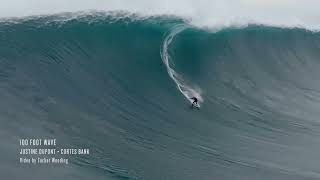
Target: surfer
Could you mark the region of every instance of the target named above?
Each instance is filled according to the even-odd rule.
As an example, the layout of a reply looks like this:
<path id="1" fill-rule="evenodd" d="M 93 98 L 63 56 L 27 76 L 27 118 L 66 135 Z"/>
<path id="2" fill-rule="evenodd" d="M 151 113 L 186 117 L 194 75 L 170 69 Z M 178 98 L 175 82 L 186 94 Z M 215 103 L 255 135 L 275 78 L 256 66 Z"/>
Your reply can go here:
<path id="1" fill-rule="evenodd" d="M 192 105 L 192 107 L 198 107 L 198 99 L 195 97 L 191 97 L 193 98 L 189 98 L 193 100 Z"/>

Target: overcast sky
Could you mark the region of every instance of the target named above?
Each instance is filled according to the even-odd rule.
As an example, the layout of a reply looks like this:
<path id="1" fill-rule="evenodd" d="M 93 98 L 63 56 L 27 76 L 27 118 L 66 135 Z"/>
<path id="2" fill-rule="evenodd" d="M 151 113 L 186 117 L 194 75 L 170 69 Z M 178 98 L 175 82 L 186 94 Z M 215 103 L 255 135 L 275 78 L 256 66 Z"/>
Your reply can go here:
<path id="1" fill-rule="evenodd" d="M 0 0 L 0 17 L 25 16 L 31 15 L 48 14 L 63 12 L 70 12 L 84 10 L 126 10 L 132 12 L 137 12 L 143 14 L 172 14 L 192 18 L 194 24 L 210 26 L 218 25 L 245 24 L 251 22 L 274 25 L 291 26 L 301 26 L 312 29 L 320 29 L 320 0 L 156 0 L 70 0 Z"/>

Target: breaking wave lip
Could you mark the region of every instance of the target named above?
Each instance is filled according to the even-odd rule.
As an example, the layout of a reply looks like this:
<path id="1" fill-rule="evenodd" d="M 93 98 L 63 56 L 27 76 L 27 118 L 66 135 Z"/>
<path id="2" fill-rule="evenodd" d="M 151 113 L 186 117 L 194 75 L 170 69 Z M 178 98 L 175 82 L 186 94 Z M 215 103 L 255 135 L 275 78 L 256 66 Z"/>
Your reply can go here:
<path id="1" fill-rule="evenodd" d="M 140 14 L 127 12 L 128 11 L 106 11 L 86 10 L 88 11 L 67 12 L 48 14 L 33 15 L 20 17 L 0 17 L 0 22 L 5 23 L 3 22 L 10 23 L 22 23 L 26 21 L 43 19 L 47 19 L 48 20 L 44 23 L 48 23 L 55 22 L 62 23 L 74 20 L 82 20 L 80 19 L 88 20 L 89 24 L 92 21 L 97 21 L 106 20 L 110 23 L 123 20 L 123 19 L 127 19 L 131 21 L 131 22 L 136 21 L 140 21 L 152 18 L 153 16 L 144 16 Z"/>
<path id="2" fill-rule="evenodd" d="M 193 97 L 197 97 L 201 103 L 202 102 L 205 101 L 204 100 L 201 95 L 202 91 L 201 90 L 198 86 L 194 87 L 191 86 L 186 83 L 182 76 L 174 70 L 171 56 L 170 57 L 169 51 L 170 45 L 176 36 L 183 31 L 188 28 L 188 26 L 183 24 L 184 25 L 177 25 L 172 27 L 172 29 L 166 34 L 161 48 L 160 51 L 161 58 L 166 67 L 168 73 L 170 77 L 175 83 L 177 88 L 189 102 L 193 103 L 192 102 L 191 98 Z M 200 107 L 200 102 L 199 105 Z"/>
<path id="3" fill-rule="evenodd" d="M 90 10 L 70 11 L 41 14 L 18 16 L 0 17 L 0 23 L 6 22 L 17 23 L 40 18 L 55 17 L 49 21 L 61 22 L 61 23 L 76 19 L 86 18 L 91 16 L 97 18 L 96 20 L 101 20 L 108 16 L 108 21 L 114 22 L 120 20 L 127 19 L 131 21 L 144 21 L 144 20 L 160 18 L 163 19 L 177 19 L 183 22 L 193 28 L 203 29 L 207 31 L 214 32 L 220 31 L 220 30 L 232 28 L 233 29 L 242 29 L 247 27 L 251 25 L 266 26 L 276 27 L 290 29 L 305 29 L 314 32 L 319 32 L 320 28 L 315 25 L 298 24 L 296 23 L 292 24 L 280 23 L 273 23 L 270 21 L 266 22 L 250 19 L 241 18 L 230 20 L 225 20 L 221 19 L 215 22 L 200 22 L 198 18 L 186 15 L 179 15 L 172 13 L 145 13 L 137 11 L 121 10 L 96 10 L 92 9 Z"/>
<path id="4" fill-rule="evenodd" d="M 27 16 L 21 17 L 0 17 L 0 25 L 20 24 L 32 21 L 34 27 L 41 27 L 45 26 L 52 25 L 59 27 L 62 25 L 72 21 L 79 21 L 84 22 L 89 24 L 92 23 L 97 23 L 106 22 L 110 24 L 119 22 L 123 22 L 127 24 L 138 22 L 136 23 L 146 23 L 155 25 L 159 27 L 161 26 L 165 28 L 169 28 L 174 25 L 179 24 L 183 24 L 191 26 L 190 20 L 179 16 L 173 15 L 145 15 L 138 13 L 134 13 L 127 11 L 103 11 L 89 10 L 87 11 L 67 12 L 50 14 L 38 15 Z M 197 28 L 195 25 L 193 28 Z"/>

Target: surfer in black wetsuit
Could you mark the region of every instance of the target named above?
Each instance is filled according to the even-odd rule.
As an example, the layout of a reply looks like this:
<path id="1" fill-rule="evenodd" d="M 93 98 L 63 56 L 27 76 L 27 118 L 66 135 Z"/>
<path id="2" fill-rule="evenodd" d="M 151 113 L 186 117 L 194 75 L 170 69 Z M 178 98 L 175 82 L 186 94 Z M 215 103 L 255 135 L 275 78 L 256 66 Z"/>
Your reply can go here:
<path id="1" fill-rule="evenodd" d="M 191 97 L 193 98 L 189 98 L 193 100 L 192 105 L 192 107 L 197 107 L 198 103 L 198 99 L 195 97 Z"/>

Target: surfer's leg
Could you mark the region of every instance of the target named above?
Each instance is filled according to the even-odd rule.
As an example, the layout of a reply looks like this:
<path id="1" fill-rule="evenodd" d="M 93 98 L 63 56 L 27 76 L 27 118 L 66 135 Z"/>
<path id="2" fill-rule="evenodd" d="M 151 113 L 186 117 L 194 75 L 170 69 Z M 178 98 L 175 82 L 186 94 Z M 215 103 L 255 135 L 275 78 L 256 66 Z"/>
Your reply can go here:
<path id="1" fill-rule="evenodd" d="M 193 102 L 192 105 L 192 107 L 197 107 L 197 102 Z"/>

